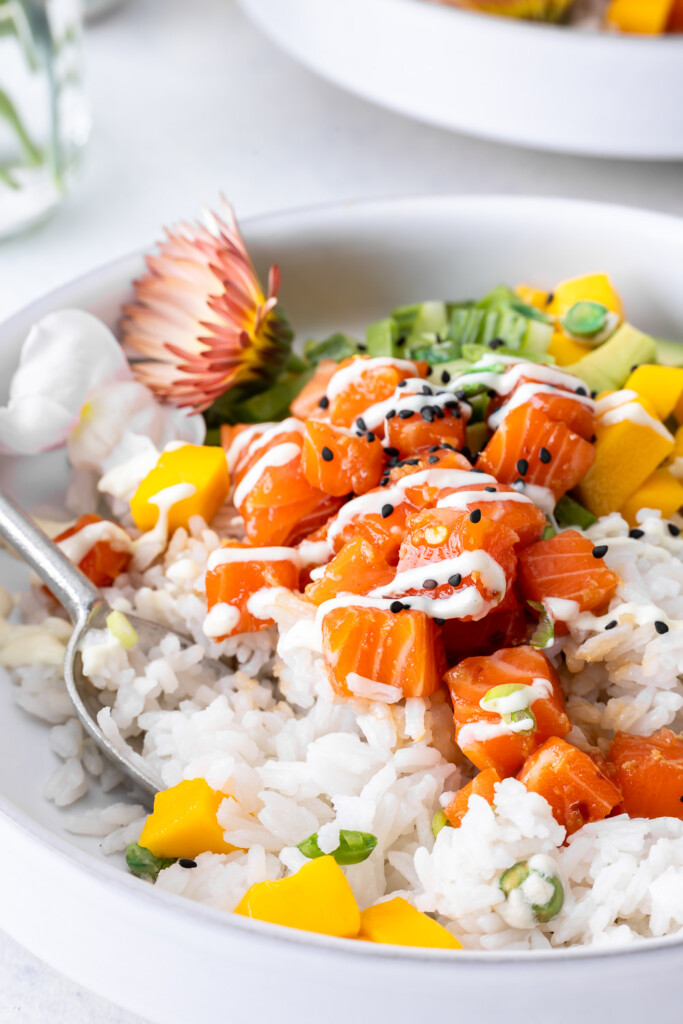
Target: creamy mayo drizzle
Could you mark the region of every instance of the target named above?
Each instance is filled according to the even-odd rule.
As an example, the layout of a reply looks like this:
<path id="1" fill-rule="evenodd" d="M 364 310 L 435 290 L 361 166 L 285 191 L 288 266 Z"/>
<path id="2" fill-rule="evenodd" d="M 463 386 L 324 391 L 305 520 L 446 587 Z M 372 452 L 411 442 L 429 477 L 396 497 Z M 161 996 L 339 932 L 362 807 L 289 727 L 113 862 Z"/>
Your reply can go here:
<path id="1" fill-rule="evenodd" d="M 465 724 L 458 729 L 456 740 L 460 746 L 468 746 L 474 743 L 483 743 L 501 736 L 528 731 L 529 721 L 507 722 L 501 717 L 499 722 L 484 720 Z M 487 704 L 483 710 L 496 711 L 501 715 L 529 709 L 535 701 L 552 695 L 552 685 L 549 680 L 542 678 L 535 678 L 531 685 L 527 685 L 505 698 L 500 698 Z"/>
<path id="2" fill-rule="evenodd" d="M 66 556 L 73 564 L 78 565 L 98 542 L 107 542 L 115 551 L 128 552 L 133 552 L 133 542 L 124 529 L 109 520 L 98 522 L 87 525 L 71 536 L 58 542 L 58 546 Z"/>
<path id="3" fill-rule="evenodd" d="M 134 554 L 133 565 L 135 569 L 144 569 L 163 551 L 167 544 L 170 509 L 176 504 L 196 494 L 196 485 L 189 483 L 179 483 L 161 490 L 148 498 L 149 504 L 155 505 L 159 510 L 157 522 L 153 529 L 144 534 L 133 543 Z"/>
<path id="4" fill-rule="evenodd" d="M 477 573 L 484 587 L 502 598 L 506 589 L 506 581 L 505 574 L 498 562 L 484 550 L 464 552 L 456 556 L 420 566 L 398 573 L 392 582 L 371 591 L 369 596 L 396 599 L 408 590 L 422 588 L 425 579 L 435 580 L 438 586 L 447 584 L 450 577 L 457 573 L 464 577 Z M 428 598 L 431 604 L 437 608 L 446 606 L 451 599 Z M 433 614 L 437 617 L 447 617 L 437 610 Z M 406 599 L 412 603 L 412 596 Z"/>
<path id="5" fill-rule="evenodd" d="M 292 442 L 286 442 L 267 450 L 255 464 L 251 467 L 235 490 L 234 499 L 235 506 L 239 508 L 254 488 L 267 468 L 283 466 L 300 456 L 301 450 L 300 446 Z"/>
<path id="6" fill-rule="evenodd" d="M 412 361 L 389 357 L 377 357 L 373 358 L 355 358 L 352 363 L 336 372 L 329 381 L 326 392 L 328 399 L 333 400 L 349 386 L 357 383 L 363 374 L 374 369 L 384 367 L 393 367 L 406 372 L 416 372 L 416 364 Z"/>
<path id="7" fill-rule="evenodd" d="M 649 414 L 639 400 L 636 393 L 628 389 L 624 389 L 600 399 L 596 404 L 596 410 L 598 417 L 598 421 L 601 426 L 611 426 L 623 421 L 627 420 L 639 426 L 648 428 L 654 431 L 664 438 L 673 443 L 674 438 L 659 420 Z"/>
<path id="8" fill-rule="evenodd" d="M 477 502 L 509 501 L 529 504 L 533 504 L 530 498 L 526 495 L 517 491 L 498 491 L 494 492 L 459 490 L 440 499 L 436 504 L 436 508 L 451 508 L 461 510 L 465 510 L 470 503 Z"/>
<path id="9" fill-rule="evenodd" d="M 519 481 L 510 485 L 518 492 L 527 496 L 544 512 L 547 517 L 552 518 L 556 504 L 556 500 L 551 490 L 540 485 Z"/>
<path id="10" fill-rule="evenodd" d="M 324 566 L 333 556 L 333 551 L 328 541 L 324 540 L 319 541 L 303 540 L 298 546 L 297 551 L 301 561 L 302 568 L 312 565 Z"/>
<path id="11" fill-rule="evenodd" d="M 227 452 L 228 469 L 230 473 L 233 473 L 242 454 L 249 446 L 254 438 L 255 438 L 277 424 L 265 423 L 251 425 L 242 431 L 233 439 Z"/>
<path id="12" fill-rule="evenodd" d="M 301 558 L 298 552 L 290 547 L 275 547 L 249 548 L 223 547 L 212 552 L 209 556 L 207 563 L 207 570 L 212 571 L 222 565 L 232 563 L 263 562 L 289 561 L 299 568 L 301 567 Z"/>
<path id="13" fill-rule="evenodd" d="M 495 430 L 513 410 L 531 401 L 535 394 L 548 394 L 565 398 L 582 404 L 594 412 L 595 402 L 588 396 L 580 395 L 573 391 L 563 390 L 545 384 L 525 383 L 520 385 L 507 401 L 488 417 L 488 425 Z"/>
<path id="14" fill-rule="evenodd" d="M 528 381 L 552 385 L 575 392 L 578 387 L 585 388 L 585 384 L 578 378 L 555 367 L 539 363 L 521 362 L 517 359 L 504 358 L 493 355 L 483 357 L 477 364 L 473 364 L 477 369 L 453 378 L 448 386 L 450 390 L 458 391 L 464 382 L 478 384 L 501 395 L 508 395 L 524 377 Z M 493 372 L 487 368 L 498 363 L 516 363 L 502 374 Z"/>

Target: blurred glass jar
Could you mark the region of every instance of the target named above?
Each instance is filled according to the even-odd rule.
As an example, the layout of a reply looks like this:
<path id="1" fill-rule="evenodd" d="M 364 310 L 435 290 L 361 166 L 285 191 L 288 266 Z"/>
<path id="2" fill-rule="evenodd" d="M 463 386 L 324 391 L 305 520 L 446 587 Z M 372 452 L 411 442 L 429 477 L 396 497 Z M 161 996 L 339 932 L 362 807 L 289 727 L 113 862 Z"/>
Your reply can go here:
<path id="1" fill-rule="evenodd" d="M 80 0 L 0 0 L 0 238 L 15 233 L 47 215 L 61 202 L 74 179 L 89 132 L 90 122 L 84 90 L 82 60 L 82 26 Z"/>

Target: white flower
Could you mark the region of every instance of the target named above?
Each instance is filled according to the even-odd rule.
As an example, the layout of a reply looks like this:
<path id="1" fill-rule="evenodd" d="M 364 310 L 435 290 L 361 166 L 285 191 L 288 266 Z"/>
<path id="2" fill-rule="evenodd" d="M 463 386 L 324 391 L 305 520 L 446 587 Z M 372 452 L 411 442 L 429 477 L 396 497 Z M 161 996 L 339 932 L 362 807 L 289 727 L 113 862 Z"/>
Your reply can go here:
<path id="1" fill-rule="evenodd" d="M 111 331 L 97 318 L 81 310 L 65 310 L 47 315 L 32 328 L 22 348 L 19 364 L 11 380 L 7 405 L 0 408 L 0 451 L 22 454 L 30 454 L 67 444 L 71 463 L 76 466 L 99 469 L 117 447 L 132 436 L 149 438 L 159 448 L 175 438 L 201 444 L 204 436 L 204 423 L 201 416 L 191 416 L 159 404 L 147 387 L 135 381 L 123 351 Z"/>

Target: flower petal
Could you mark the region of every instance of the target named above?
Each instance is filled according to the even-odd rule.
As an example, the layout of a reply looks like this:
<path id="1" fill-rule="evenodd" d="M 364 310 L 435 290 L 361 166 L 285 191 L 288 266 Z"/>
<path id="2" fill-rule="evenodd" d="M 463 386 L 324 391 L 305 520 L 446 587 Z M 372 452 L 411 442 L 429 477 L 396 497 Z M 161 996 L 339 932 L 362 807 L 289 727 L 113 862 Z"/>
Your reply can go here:
<path id="1" fill-rule="evenodd" d="M 0 450 L 28 454 L 56 447 L 65 441 L 91 391 L 105 381 L 130 379 L 131 372 L 124 354 L 112 332 L 97 318 L 81 310 L 65 310 L 47 315 L 32 327 L 22 348 L 19 364 L 10 384 L 8 405 L 0 408 Z"/>

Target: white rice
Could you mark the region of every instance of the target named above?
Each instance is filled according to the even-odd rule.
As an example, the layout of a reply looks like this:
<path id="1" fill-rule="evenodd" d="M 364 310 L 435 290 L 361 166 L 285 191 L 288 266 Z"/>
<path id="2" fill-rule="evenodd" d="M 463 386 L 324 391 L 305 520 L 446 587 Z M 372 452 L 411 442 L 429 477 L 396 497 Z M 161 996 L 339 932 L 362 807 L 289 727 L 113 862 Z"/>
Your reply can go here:
<path id="1" fill-rule="evenodd" d="M 454 746 L 451 708 L 442 692 L 427 700 L 335 700 L 324 670 L 311 605 L 282 589 L 260 593 L 261 612 L 277 622 L 274 628 L 214 644 L 203 635 L 205 565 L 219 535 L 197 518 L 175 534 L 164 557 L 145 571 L 122 576 L 105 595 L 115 609 L 133 611 L 191 635 L 197 643 L 183 651 L 171 635 L 146 656 L 102 633 L 85 654 L 86 666 L 105 706 L 102 722 L 117 741 L 138 740 L 147 769 L 166 787 L 199 776 L 226 795 L 218 817 L 235 852 L 226 855 L 202 854 L 194 871 L 174 865 L 160 873 L 157 886 L 230 912 L 251 884 L 295 871 L 306 861 L 295 845 L 316 831 L 323 851 L 335 849 L 341 828 L 372 832 L 378 847 L 364 863 L 345 869 L 361 907 L 397 892 L 436 917 L 469 948 L 503 949 L 615 944 L 683 929 L 683 822 L 674 819 L 630 820 L 623 816 L 584 827 L 568 841 L 545 800 L 511 779 L 498 786 L 495 811 L 482 798 L 473 798 L 461 827 L 431 835 L 432 815 L 473 773 Z M 623 579 L 606 617 L 583 619 L 550 652 L 562 673 L 575 726 L 570 739 L 580 745 L 605 742 L 615 728 L 642 734 L 681 722 L 683 696 L 679 676 L 683 662 L 683 544 L 656 517 L 645 515 L 643 540 L 632 540 L 620 516 L 608 516 L 588 531 L 592 539 L 609 545 L 606 561 Z M 59 668 L 70 630 L 39 590 L 18 599 L 19 624 L 6 621 L 12 604 L 0 588 L 0 663 L 12 670 L 17 704 L 51 726 L 49 742 L 62 763 L 46 784 L 45 796 L 61 807 L 77 802 L 95 778 L 106 792 L 121 782 L 73 717 Z M 504 869 L 539 852 L 553 857 L 565 888 L 565 906 L 555 921 L 526 930 L 509 926 L 498 881 Z M 139 837 L 146 811 L 139 804 L 120 799 L 105 810 L 67 817 L 66 829 L 102 838 L 104 853 L 118 852 Z M 218 679 L 202 664 L 203 653 L 230 658 L 232 668 Z M 667 621 L 671 632 L 659 637 L 652 624 L 657 617 Z M 636 606 L 642 625 L 622 613 L 624 605 Z M 623 624 L 606 632 L 605 622 L 621 615 Z M 359 678 L 356 693 L 374 697 Z"/>

